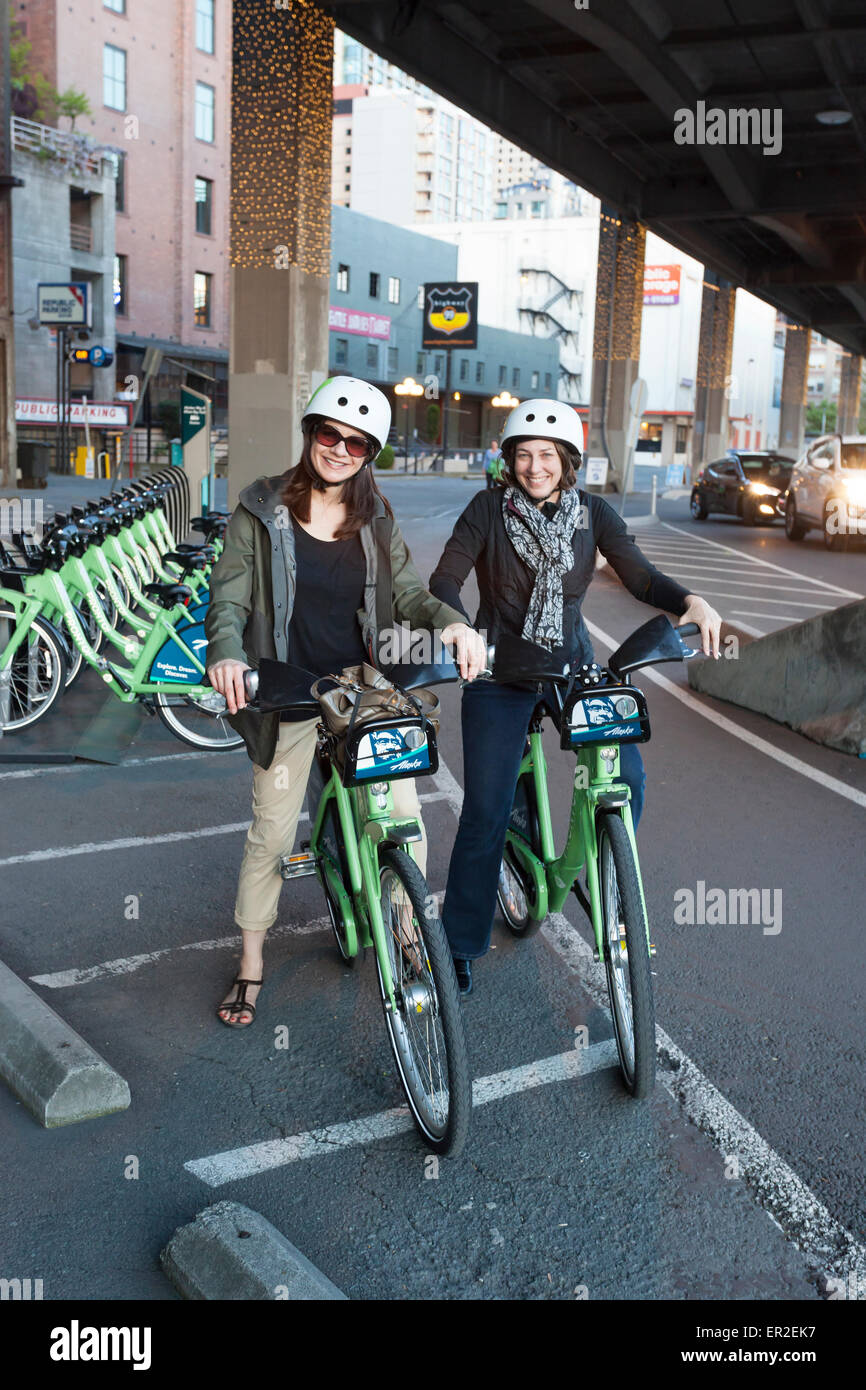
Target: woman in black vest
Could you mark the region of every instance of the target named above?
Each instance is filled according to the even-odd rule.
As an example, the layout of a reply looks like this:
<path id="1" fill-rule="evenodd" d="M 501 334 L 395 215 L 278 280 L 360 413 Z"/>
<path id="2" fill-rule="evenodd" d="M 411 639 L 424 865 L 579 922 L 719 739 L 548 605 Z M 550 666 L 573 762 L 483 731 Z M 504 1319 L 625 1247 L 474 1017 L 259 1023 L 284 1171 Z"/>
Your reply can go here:
<path id="1" fill-rule="evenodd" d="M 595 658 L 580 608 L 600 550 L 627 589 L 642 601 L 700 625 L 704 652 L 717 657 L 721 618 L 707 603 L 655 569 L 637 547 L 624 522 L 602 497 L 581 492 L 575 482 L 583 446 L 582 424 L 574 408 L 556 400 L 537 399 L 525 401 L 510 414 L 501 440 L 505 488 L 477 492 L 458 520 L 430 582 L 431 593 L 464 614 L 459 590 L 474 567 L 481 598 L 474 626 L 494 644 L 500 632 L 514 633 L 550 649 L 555 658 L 578 666 Z M 470 961 L 484 955 L 489 948 L 504 841 L 530 718 L 538 701 L 536 690 L 476 681 L 463 690 L 464 801 L 449 870 L 442 915 L 462 992 L 472 989 Z M 636 826 L 642 810 L 645 778 L 638 746 L 627 743 L 620 748 L 621 777 L 630 786 L 632 816 Z"/>

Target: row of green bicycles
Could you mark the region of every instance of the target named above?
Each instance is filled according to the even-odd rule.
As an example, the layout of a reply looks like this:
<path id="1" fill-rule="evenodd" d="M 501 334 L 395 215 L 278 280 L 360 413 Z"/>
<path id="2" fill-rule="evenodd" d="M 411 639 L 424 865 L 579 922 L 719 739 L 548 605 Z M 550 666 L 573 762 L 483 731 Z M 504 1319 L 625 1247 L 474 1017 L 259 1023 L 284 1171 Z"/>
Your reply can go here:
<path id="1" fill-rule="evenodd" d="M 204 629 L 210 572 L 221 551 L 228 515 L 219 512 L 193 518 L 191 524 L 204 541 L 177 543 L 165 503 L 173 485 L 163 480 L 145 480 L 54 517 L 38 541 L 32 533 L 12 531 L 0 544 L 0 729 L 4 735 L 27 729 L 46 717 L 87 666 L 93 669 L 108 689 L 123 703 L 139 703 L 185 743 L 202 750 L 236 749 L 242 740 L 227 722 L 225 701 L 208 683 L 205 672 L 206 639 Z"/>

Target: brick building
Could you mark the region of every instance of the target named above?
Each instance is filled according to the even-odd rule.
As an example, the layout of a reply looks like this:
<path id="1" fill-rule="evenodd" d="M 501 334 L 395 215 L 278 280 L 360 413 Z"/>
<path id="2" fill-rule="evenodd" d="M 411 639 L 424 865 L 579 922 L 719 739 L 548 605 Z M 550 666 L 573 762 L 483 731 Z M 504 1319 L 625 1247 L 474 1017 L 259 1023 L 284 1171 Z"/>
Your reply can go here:
<path id="1" fill-rule="evenodd" d="M 75 128 L 116 151 L 115 299 L 118 389 L 130 374 L 139 374 L 144 348 L 152 342 L 194 371 L 187 383 L 214 396 L 216 424 L 223 420 L 226 407 L 229 334 L 229 175 L 231 8 L 227 0 L 16 0 L 16 13 L 32 46 L 32 66 L 61 91 L 71 86 L 85 92 L 93 114 L 78 119 Z M 153 385 L 152 402 L 178 397 L 182 371 L 167 362 Z"/>

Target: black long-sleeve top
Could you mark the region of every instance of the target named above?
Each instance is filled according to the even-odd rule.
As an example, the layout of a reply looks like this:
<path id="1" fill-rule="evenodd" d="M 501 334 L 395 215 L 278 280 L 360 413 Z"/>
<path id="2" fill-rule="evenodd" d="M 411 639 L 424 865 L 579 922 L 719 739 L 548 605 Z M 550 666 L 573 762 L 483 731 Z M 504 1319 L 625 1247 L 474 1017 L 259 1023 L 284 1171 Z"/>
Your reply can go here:
<path id="1" fill-rule="evenodd" d="M 502 514 L 503 490 L 478 491 L 458 519 L 428 586 L 435 597 L 462 613 L 477 630 L 486 631 L 488 643 L 495 643 L 501 631 L 521 635 L 536 575 L 518 556 L 506 532 Z M 574 567 L 563 576 L 563 642 L 555 654 L 575 664 L 594 660 L 592 645 L 580 607 L 594 573 L 597 549 L 604 556 L 629 592 L 641 601 L 681 617 L 689 591 L 657 570 L 640 550 L 621 516 L 600 496 L 579 491 L 586 524 L 574 530 Z M 460 591 L 474 566 L 481 600 L 473 623 L 461 602 Z M 550 518 L 554 515 L 558 504 L 545 503 L 541 511 Z"/>

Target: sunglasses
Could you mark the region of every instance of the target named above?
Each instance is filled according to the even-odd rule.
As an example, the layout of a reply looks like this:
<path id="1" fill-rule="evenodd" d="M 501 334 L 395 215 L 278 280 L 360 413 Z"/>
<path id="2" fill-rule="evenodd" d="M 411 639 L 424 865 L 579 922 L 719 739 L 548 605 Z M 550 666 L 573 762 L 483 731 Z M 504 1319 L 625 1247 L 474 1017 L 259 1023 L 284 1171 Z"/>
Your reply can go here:
<path id="1" fill-rule="evenodd" d="M 318 426 L 314 432 L 314 439 L 326 448 L 335 448 L 342 440 L 350 456 L 357 458 L 366 457 L 370 452 L 371 447 L 369 442 L 365 437 L 357 435 L 344 436 L 337 430 L 331 426 L 324 424 Z"/>

